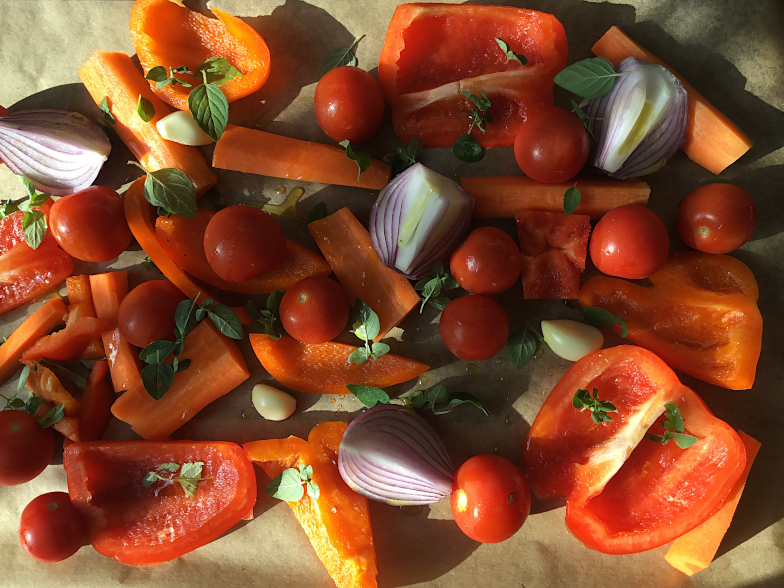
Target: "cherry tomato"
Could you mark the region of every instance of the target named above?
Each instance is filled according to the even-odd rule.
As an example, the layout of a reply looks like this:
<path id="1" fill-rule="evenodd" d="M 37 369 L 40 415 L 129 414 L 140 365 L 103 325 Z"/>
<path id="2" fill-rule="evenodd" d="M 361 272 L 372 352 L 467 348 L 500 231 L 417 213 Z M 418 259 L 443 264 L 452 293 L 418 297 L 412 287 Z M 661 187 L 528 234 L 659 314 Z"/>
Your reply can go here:
<path id="1" fill-rule="evenodd" d="M 51 461 L 54 453 L 54 437 L 51 429 L 41 427 L 32 415 L 18 410 L 5 410 L 0 412 L 0 486 L 11 486 L 21 484 L 31 480 L 39 475 Z"/>
<path id="2" fill-rule="evenodd" d="M 689 194 L 679 205 L 676 224 L 678 233 L 686 244 L 700 251 L 708 253 L 727 253 L 737 249 L 747 242 L 754 232 L 757 220 L 756 206 L 750 194 L 738 186 L 720 183 L 713 183 L 698 188 Z"/>
<path id="3" fill-rule="evenodd" d="M 121 303 L 118 312 L 118 327 L 121 333 L 131 344 L 141 348 L 145 347 L 154 341 L 162 340 L 175 341 L 174 326 L 174 315 L 177 305 L 187 297 L 173 284 L 165 280 L 151 280 L 138 285 L 129 292 Z"/>
<path id="4" fill-rule="evenodd" d="M 235 205 L 222 209 L 211 218 L 204 233 L 204 249 L 208 262 L 213 270 L 222 278 L 228 281 L 238 283 L 247 281 L 280 265 L 286 256 L 286 241 L 283 231 L 270 215 L 255 207 Z"/>
<path id="5" fill-rule="evenodd" d="M 527 518 L 531 505 L 531 493 L 523 472 L 509 460 L 495 455 L 478 455 L 464 462 L 457 471 L 450 499 L 450 504 L 454 519 L 462 531 L 470 538 L 483 543 L 496 543 L 506 540 L 519 530 Z"/>
<path id="6" fill-rule="evenodd" d="M 503 348 L 509 336 L 509 319 L 507 313 L 499 303 L 486 295 L 471 295 L 455 299 L 446 305 L 441 315 L 439 323 L 439 334 L 446 347 L 458 358 L 471 361 L 479 361 L 491 358 Z"/>
<path id="7" fill-rule="evenodd" d="M 348 297 L 340 284 L 324 276 L 315 276 L 301 280 L 286 292 L 281 300 L 280 311 L 280 318 L 283 326 L 289 335 L 301 342 L 311 344 L 324 343 L 333 339 L 342 332 L 349 319 L 350 305 Z"/>
<path id="8" fill-rule="evenodd" d="M 597 269 L 605 274 L 630 279 L 639 279 L 646 278 L 657 271 L 666 260 L 669 250 L 669 237 L 664 223 L 653 211 L 640 205 L 632 204 L 619 207 L 605 214 L 598 222 L 592 233 L 589 246 L 590 256 Z"/>
<path id="9" fill-rule="evenodd" d="M 115 191 L 103 186 L 92 186 L 79 192 L 62 197 L 53 203 L 49 216 L 49 225 L 52 233 L 59 245 L 70 255 L 80 260 L 92 262 L 104 262 L 118 257 L 130 244 L 132 236 L 125 217 L 123 200 Z"/>
<path id="10" fill-rule="evenodd" d="M 589 136 L 584 126 L 577 116 L 561 108 L 556 107 L 536 115 L 522 125 L 515 139 L 514 154 L 518 165 L 525 175 L 538 182 L 551 183 L 565 182 L 575 176 L 586 163 L 590 150 Z"/>
<path id="11" fill-rule="evenodd" d="M 20 542 L 29 555 L 40 561 L 51 563 L 66 559 L 78 551 L 87 537 L 87 528 L 82 518 L 73 506 L 67 493 L 61 492 L 52 492 L 39 496 L 29 503 L 22 512 L 19 530 Z"/>
<path id="12" fill-rule="evenodd" d="M 360 143 L 372 137 L 380 127 L 384 114 L 384 102 L 382 93 L 378 84 L 371 74 L 357 67 L 349 66 L 341 66 L 326 73 L 319 82 L 315 91 L 314 102 L 316 117 L 319 126 L 330 138 L 338 142 L 348 140 L 352 143 Z"/>
<path id="13" fill-rule="evenodd" d="M 494 227 L 482 227 L 472 232 L 460 246 L 453 252 L 450 262 L 450 272 L 463 289 L 475 294 L 494 295 L 503 292 L 513 285 L 520 276 L 522 261 L 521 255 L 513 239 L 506 232 Z"/>

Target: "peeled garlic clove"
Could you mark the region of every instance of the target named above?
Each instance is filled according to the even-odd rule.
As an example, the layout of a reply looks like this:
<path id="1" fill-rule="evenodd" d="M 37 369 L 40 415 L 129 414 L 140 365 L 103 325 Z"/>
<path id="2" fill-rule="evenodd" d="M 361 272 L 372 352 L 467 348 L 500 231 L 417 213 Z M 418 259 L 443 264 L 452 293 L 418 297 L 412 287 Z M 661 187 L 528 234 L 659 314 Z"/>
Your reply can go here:
<path id="1" fill-rule="evenodd" d="M 602 333 L 596 328 L 587 324 L 563 319 L 559 320 L 542 321 L 541 326 L 543 337 L 546 343 L 556 355 L 570 361 L 576 361 L 593 352 L 598 351 L 602 347 L 604 340 Z"/>
<path id="2" fill-rule="evenodd" d="M 185 145 L 196 146 L 207 145 L 214 142 L 199 126 L 189 111 L 175 111 L 159 120 L 156 124 L 157 130 L 164 139 Z"/>
<path id="3" fill-rule="evenodd" d="M 259 383 L 252 390 L 252 402 L 254 407 L 263 418 L 274 421 L 281 421 L 286 419 L 294 413 L 296 406 L 296 400 L 292 396 L 273 387 L 267 384 Z"/>

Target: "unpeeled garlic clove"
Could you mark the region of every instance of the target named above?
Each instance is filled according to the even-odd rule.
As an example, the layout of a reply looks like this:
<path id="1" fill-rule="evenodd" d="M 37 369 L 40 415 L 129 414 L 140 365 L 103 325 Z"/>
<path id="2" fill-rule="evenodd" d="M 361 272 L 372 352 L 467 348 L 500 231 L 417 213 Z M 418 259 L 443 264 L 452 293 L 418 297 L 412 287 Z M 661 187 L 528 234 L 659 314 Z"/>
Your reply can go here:
<path id="1" fill-rule="evenodd" d="M 587 324 L 565 319 L 541 321 L 542 334 L 545 342 L 556 355 L 570 361 L 576 361 L 593 352 L 598 351 L 602 347 L 604 340 L 602 333 L 596 328 Z"/>
<path id="2" fill-rule="evenodd" d="M 296 406 L 296 400 L 290 395 L 264 383 L 259 383 L 252 388 L 252 402 L 254 407 L 263 418 L 274 421 L 281 421 L 286 419 L 294 413 Z"/>
<path id="3" fill-rule="evenodd" d="M 195 120 L 190 111 L 176 111 L 162 118 L 156 123 L 156 127 L 163 139 L 185 145 L 194 146 L 208 145 L 214 142 L 201 128 Z"/>

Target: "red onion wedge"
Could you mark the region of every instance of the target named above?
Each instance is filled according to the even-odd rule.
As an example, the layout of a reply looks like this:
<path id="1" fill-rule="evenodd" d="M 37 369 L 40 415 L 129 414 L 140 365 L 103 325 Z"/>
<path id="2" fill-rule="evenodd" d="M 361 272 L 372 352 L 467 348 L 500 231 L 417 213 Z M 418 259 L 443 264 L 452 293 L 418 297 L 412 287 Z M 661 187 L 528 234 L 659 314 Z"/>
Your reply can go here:
<path id="1" fill-rule="evenodd" d="M 56 109 L 39 109 L 14 112 L 0 117 L 0 158 L 13 173 L 26 177 L 31 180 L 38 190 L 56 195 L 64 195 L 78 192 L 92 185 L 109 154 L 111 147 L 109 139 L 101 128 L 79 113 Z"/>
<path id="2" fill-rule="evenodd" d="M 586 114 L 593 118 L 592 129 L 596 143 L 589 162 L 612 176 L 621 179 L 646 175 L 658 170 L 671 158 L 684 143 L 688 120 L 688 96 L 680 81 L 664 67 L 630 57 L 625 59 L 615 68 L 618 73 L 629 72 L 618 78 L 611 91 L 603 96 L 590 101 L 585 110 Z"/>
<path id="3" fill-rule="evenodd" d="M 396 506 L 434 504 L 451 495 L 455 468 L 441 438 L 427 421 L 410 409 L 395 405 L 380 405 L 367 410 L 348 425 L 340 446 L 338 458 L 338 468 L 343 479 L 349 487 L 367 498 Z"/>
<path id="4" fill-rule="evenodd" d="M 467 234 L 475 203 L 474 199 L 455 182 L 417 163 L 396 177 L 382 189 L 370 213 L 369 233 L 374 247 L 383 264 L 413 280 L 428 276 L 434 263 L 438 261 L 446 263 L 452 251 Z"/>

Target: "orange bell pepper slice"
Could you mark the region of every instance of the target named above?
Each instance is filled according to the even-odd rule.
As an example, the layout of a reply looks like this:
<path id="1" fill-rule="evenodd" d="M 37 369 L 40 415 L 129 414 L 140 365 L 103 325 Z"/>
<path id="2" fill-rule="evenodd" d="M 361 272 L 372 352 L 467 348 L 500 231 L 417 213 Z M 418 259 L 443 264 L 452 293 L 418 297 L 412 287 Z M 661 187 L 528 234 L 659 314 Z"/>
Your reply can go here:
<path id="1" fill-rule="evenodd" d="M 672 254 L 661 269 L 650 277 L 653 287 L 644 287 L 621 279 L 599 276 L 590 279 L 580 291 L 579 302 L 584 306 L 600 307 L 626 320 L 629 340 L 656 353 L 672 367 L 712 384 L 734 390 L 750 389 L 753 384 L 761 348 L 762 318 L 757 306 L 758 288 L 752 271 L 737 259 L 724 255 L 715 255 L 698 252 Z"/>
<path id="2" fill-rule="evenodd" d="M 204 16 L 185 7 L 180 0 L 136 0 L 131 11 L 130 33 L 140 62 L 146 74 L 154 67 L 177 68 L 186 64 L 193 72 L 209 58 L 223 56 L 243 75 L 227 81 L 219 87 L 229 102 L 245 97 L 261 88 L 269 76 L 270 52 L 262 37 L 249 25 L 234 16 L 215 8 L 209 8 L 219 19 L 214 19 Z M 159 89 L 154 82 L 150 83 L 153 90 L 162 100 L 181 110 L 188 110 L 188 95 L 192 89 L 203 82 L 202 78 L 184 74 L 176 76 L 191 84 L 190 88 L 172 84 Z"/>
<path id="3" fill-rule="evenodd" d="M 274 478 L 284 470 L 303 464 L 313 467 L 312 480 L 319 486 L 320 494 L 318 500 L 313 500 L 306 494 L 297 502 L 288 503 L 308 536 L 318 556 L 324 564 L 338 588 L 376 588 L 376 558 L 367 499 L 350 489 L 341 478 L 336 464 L 340 443 L 347 425 L 343 423 L 328 422 L 319 424 L 311 430 L 307 441 L 293 436 L 286 439 L 274 439 L 245 443 L 243 447 L 251 460 L 261 466 L 270 478 Z"/>

